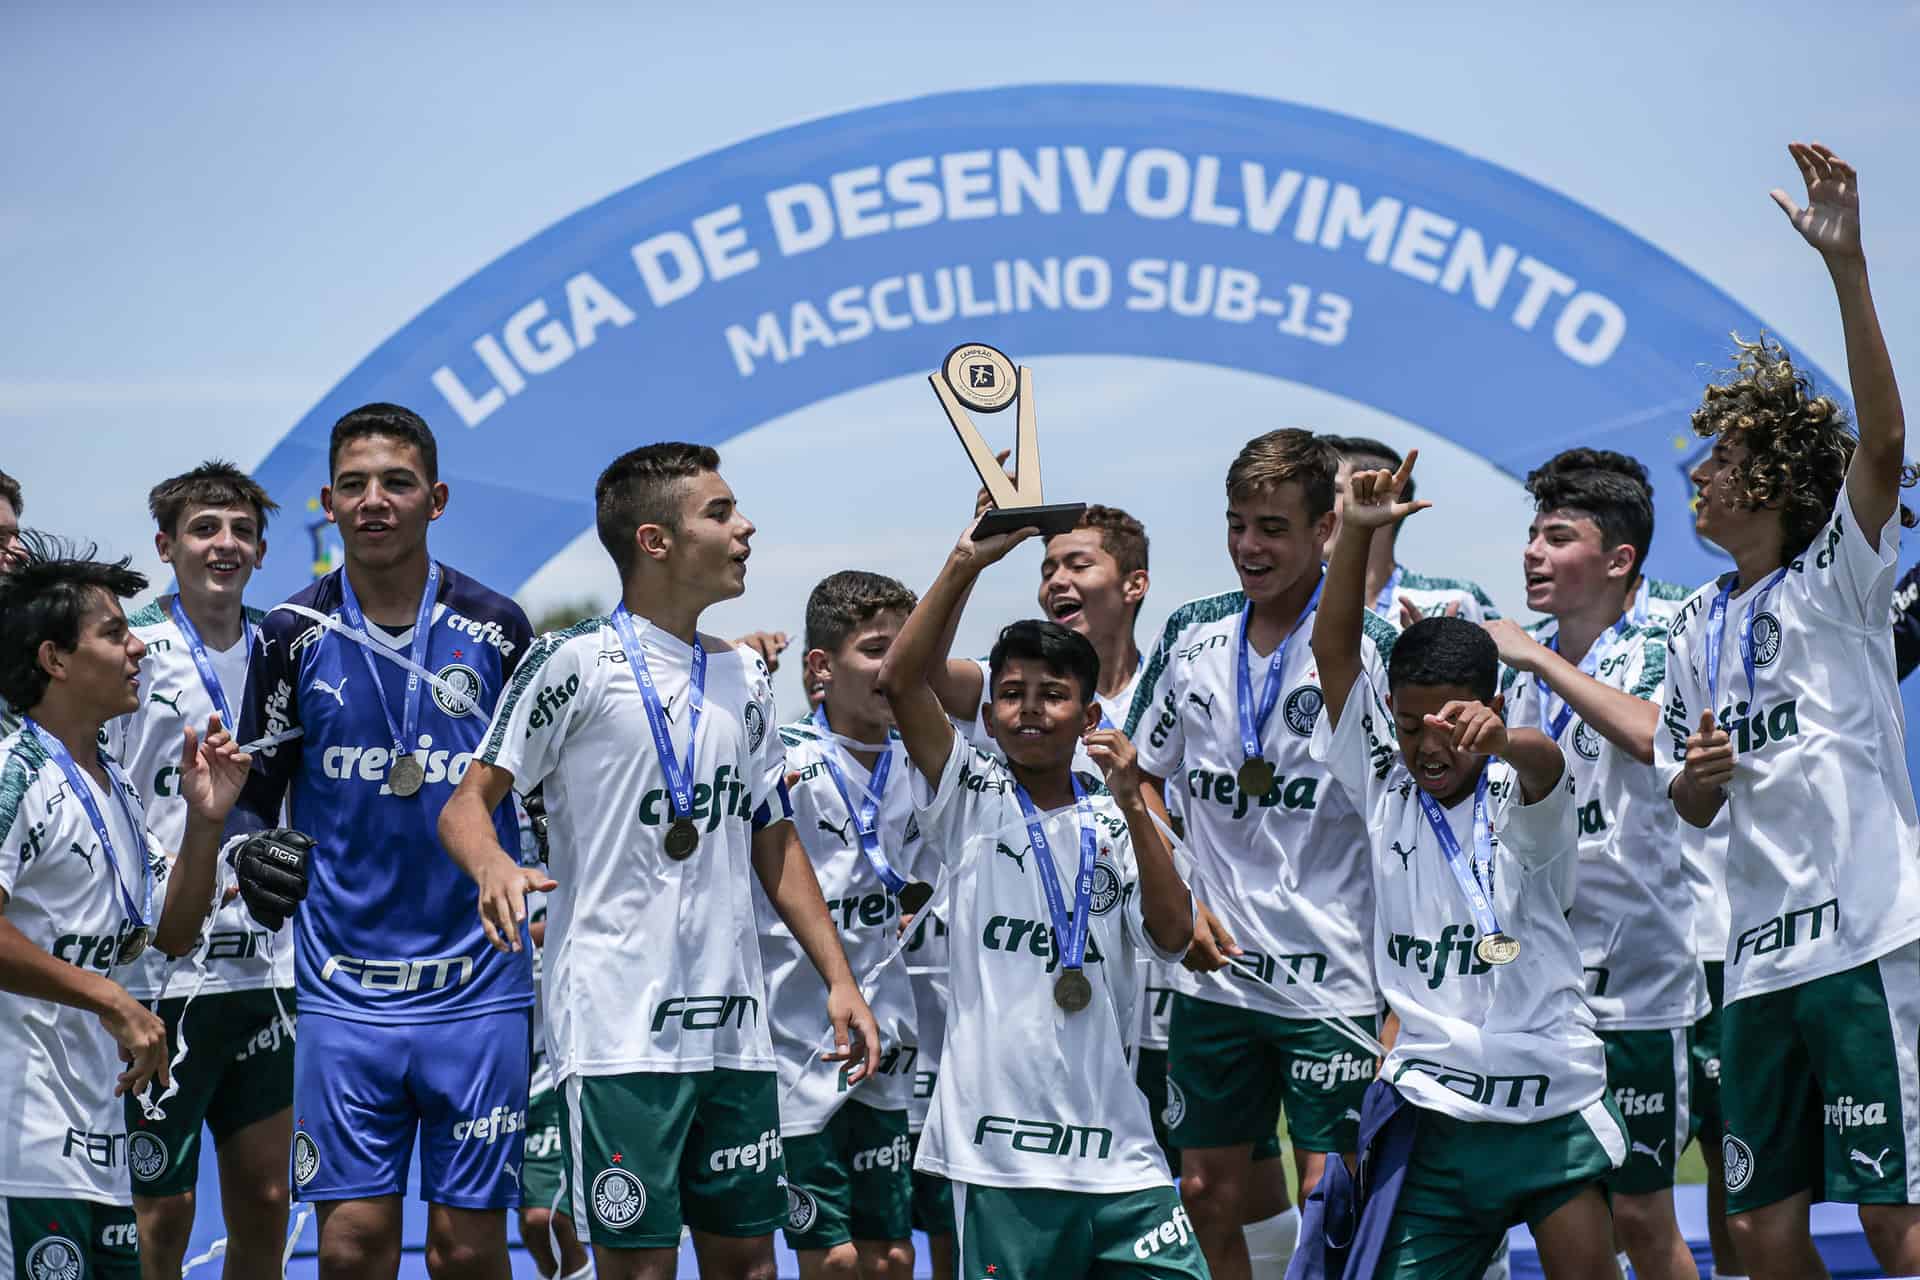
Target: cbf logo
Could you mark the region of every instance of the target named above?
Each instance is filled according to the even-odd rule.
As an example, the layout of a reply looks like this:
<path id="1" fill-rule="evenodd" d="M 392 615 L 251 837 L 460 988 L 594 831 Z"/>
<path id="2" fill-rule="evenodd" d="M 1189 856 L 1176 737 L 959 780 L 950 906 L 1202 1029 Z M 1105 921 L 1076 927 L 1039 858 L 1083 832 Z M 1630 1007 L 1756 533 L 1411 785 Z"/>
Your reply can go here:
<path id="1" fill-rule="evenodd" d="M 32 1280 L 80 1280 L 83 1273 L 81 1252 L 76 1242 L 64 1237 L 50 1237 L 35 1244 L 27 1253 L 25 1263 L 26 1275 Z"/>
<path id="2" fill-rule="evenodd" d="M 1093 872 L 1090 911 L 1096 915 L 1109 914 L 1121 898 L 1121 883 L 1117 870 L 1110 861 L 1103 857 L 1096 861 Z"/>
<path id="3" fill-rule="evenodd" d="M 1323 692 L 1316 686 L 1302 686 L 1291 693 L 1284 704 L 1283 713 L 1288 728 L 1298 736 L 1310 737 L 1324 705 Z"/>
<path id="4" fill-rule="evenodd" d="M 133 1176 L 137 1181 L 150 1182 L 158 1178 L 166 1167 L 168 1156 L 166 1144 L 156 1135 L 146 1131 L 138 1131 L 131 1135 L 128 1145 L 128 1165 Z"/>
<path id="5" fill-rule="evenodd" d="M 632 1225 L 643 1214 L 646 1203 L 646 1191 L 643 1183 L 634 1175 L 623 1168 L 609 1167 L 596 1176 L 591 1189 L 594 1216 L 602 1223 L 612 1228 L 622 1228 Z"/>
<path id="6" fill-rule="evenodd" d="M 306 1132 L 302 1131 L 296 1134 L 293 1147 L 293 1170 L 296 1184 L 303 1187 L 311 1181 L 317 1172 L 319 1158 L 316 1144 Z"/>
<path id="7" fill-rule="evenodd" d="M 1755 616 L 1751 631 L 1756 666 L 1767 666 L 1772 664 L 1780 652 L 1782 637 L 1782 629 L 1776 617 L 1770 612 L 1762 612 Z"/>
<path id="8" fill-rule="evenodd" d="M 464 663 L 452 663 L 438 670 L 438 680 L 433 687 L 435 701 L 442 712 L 457 719 L 474 715 L 480 708 L 484 685 L 477 671 Z"/>
<path id="9" fill-rule="evenodd" d="M 804 1233 L 812 1229 L 819 1217 L 819 1207 L 817 1199 L 807 1190 L 788 1181 L 785 1185 L 788 1209 L 788 1230 L 797 1233 Z"/>
<path id="10" fill-rule="evenodd" d="M 1575 752 L 1582 758 L 1590 761 L 1598 759 L 1601 751 L 1601 738 L 1597 731 L 1583 719 L 1577 723 L 1572 741 Z"/>
<path id="11" fill-rule="evenodd" d="M 1726 1189 L 1731 1192 L 1741 1191 L 1747 1186 L 1754 1172 L 1755 1164 L 1752 1150 L 1746 1143 L 1731 1134 L 1726 1134 L 1723 1139 L 1723 1159 Z"/>

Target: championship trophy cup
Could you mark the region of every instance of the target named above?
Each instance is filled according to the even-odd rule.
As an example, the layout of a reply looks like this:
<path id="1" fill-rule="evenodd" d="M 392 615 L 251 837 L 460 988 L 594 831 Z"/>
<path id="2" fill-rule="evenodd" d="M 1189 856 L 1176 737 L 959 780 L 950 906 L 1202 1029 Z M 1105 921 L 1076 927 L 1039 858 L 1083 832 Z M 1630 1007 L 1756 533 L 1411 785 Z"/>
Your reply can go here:
<path id="1" fill-rule="evenodd" d="M 1037 528 L 1044 539 L 1073 529 L 1087 506 L 1083 503 L 1044 504 L 1031 372 L 1026 366 L 1017 368 L 1005 354 L 983 343 L 963 343 L 948 353 L 940 370 L 929 379 L 993 504 L 980 519 L 972 536 L 977 540 L 1026 528 Z M 993 450 L 977 432 L 967 411 L 998 413 L 1018 400 L 1014 477 L 1008 478 Z"/>

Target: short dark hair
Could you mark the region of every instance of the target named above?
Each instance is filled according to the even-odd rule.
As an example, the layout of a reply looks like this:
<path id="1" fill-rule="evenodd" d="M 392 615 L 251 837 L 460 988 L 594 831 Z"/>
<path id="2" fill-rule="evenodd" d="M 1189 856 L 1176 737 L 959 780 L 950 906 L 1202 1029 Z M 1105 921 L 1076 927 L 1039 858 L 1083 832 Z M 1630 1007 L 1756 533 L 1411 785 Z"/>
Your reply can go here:
<path id="1" fill-rule="evenodd" d="M 351 441 L 368 436 L 386 436 L 414 446 L 420 453 L 427 483 L 438 483 L 437 442 L 429 426 L 417 413 L 399 405 L 383 402 L 373 402 L 350 411 L 339 419 L 332 427 L 329 444 L 329 479 L 334 473 L 339 452 Z"/>
<path id="2" fill-rule="evenodd" d="M 1122 575 L 1149 568 L 1149 540 L 1143 525 L 1137 518 L 1120 508 L 1098 504 L 1089 504 L 1076 522 L 1074 529 L 1092 529 L 1097 533 L 1102 549 L 1114 559 Z"/>
<path id="3" fill-rule="evenodd" d="M 1227 471 L 1226 490 L 1229 501 L 1293 480 L 1302 486 L 1308 517 L 1316 520 L 1333 510 L 1339 455 L 1326 438 L 1297 427 L 1264 433 L 1245 444 Z"/>
<path id="4" fill-rule="evenodd" d="M 1050 620 L 1026 619 L 1009 624 L 1002 629 L 989 654 L 989 697 L 1008 659 L 1037 659 L 1050 673 L 1070 677 L 1078 682 L 1082 704 L 1092 703 L 1097 693 L 1099 676 L 1099 658 L 1091 643 L 1082 635 Z"/>
<path id="5" fill-rule="evenodd" d="M 1413 623 L 1394 642 L 1388 662 L 1388 682 L 1390 691 L 1405 686 L 1454 686 L 1466 689 L 1483 702 L 1490 702 L 1497 690 L 1499 655 L 1494 639 L 1480 626 L 1463 618 L 1447 616 L 1429 616 Z"/>
<path id="6" fill-rule="evenodd" d="M 151 489 L 148 498 L 149 510 L 161 531 L 175 537 L 181 516 L 191 507 L 227 508 L 246 505 L 254 508 L 260 534 L 265 535 L 270 513 L 280 509 L 258 482 L 230 462 L 212 458 L 190 471 L 163 481 Z"/>
<path id="7" fill-rule="evenodd" d="M 1577 447 L 1563 451 L 1528 473 L 1527 482 L 1530 486 L 1535 477 L 1554 473 L 1584 471 L 1605 471 L 1620 475 L 1643 487 L 1650 499 L 1654 491 L 1647 468 L 1637 458 L 1612 450 Z"/>
<path id="8" fill-rule="evenodd" d="M 1655 529 L 1650 487 L 1617 469 L 1555 470 L 1549 465 L 1528 474 L 1525 484 L 1540 513 L 1565 510 L 1591 518 L 1598 528 L 1605 548 L 1626 544 L 1634 548 L 1633 574 L 1642 573 Z"/>
<path id="9" fill-rule="evenodd" d="M 1322 438 L 1336 450 L 1344 461 L 1357 468 L 1363 463 L 1375 464 L 1374 469 L 1398 470 L 1404 463 L 1404 455 L 1382 441 L 1368 437 L 1333 435 L 1323 435 Z M 1410 502 L 1414 500 L 1416 488 L 1414 477 L 1409 476 L 1400 496 L 1401 501 Z M 1393 527 L 1397 533 L 1401 525 L 1397 522 Z"/>
<path id="10" fill-rule="evenodd" d="M 94 591 L 104 590 L 119 598 L 133 597 L 148 586 L 147 577 L 131 569 L 129 557 L 115 562 L 101 562 L 93 545 L 79 546 L 33 531 L 22 534 L 26 559 L 0 578 L 0 695 L 16 712 L 25 713 L 41 702 L 52 679 L 38 662 L 39 647 L 50 639 L 59 649 L 70 652 L 79 646 L 81 624 L 94 602 Z"/>
<path id="11" fill-rule="evenodd" d="M 595 484 L 596 533 L 623 577 L 630 571 L 635 552 L 633 542 L 636 529 L 648 523 L 678 530 L 682 483 L 703 473 L 718 471 L 721 462 L 718 452 L 709 446 L 678 442 L 663 442 L 637 448 L 619 456 L 602 471 Z"/>
<path id="12" fill-rule="evenodd" d="M 24 513 L 24 504 L 21 486 L 15 478 L 3 471 L 0 471 L 0 499 L 4 499 L 10 503 L 17 517 Z"/>
<path id="13" fill-rule="evenodd" d="M 836 652 L 855 630 L 879 614 L 891 610 L 910 613 L 917 602 L 916 594 L 894 578 L 861 570 L 843 570 L 830 575 L 817 584 L 808 597 L 805 618 L 805 643 L 807 648 Z"/>

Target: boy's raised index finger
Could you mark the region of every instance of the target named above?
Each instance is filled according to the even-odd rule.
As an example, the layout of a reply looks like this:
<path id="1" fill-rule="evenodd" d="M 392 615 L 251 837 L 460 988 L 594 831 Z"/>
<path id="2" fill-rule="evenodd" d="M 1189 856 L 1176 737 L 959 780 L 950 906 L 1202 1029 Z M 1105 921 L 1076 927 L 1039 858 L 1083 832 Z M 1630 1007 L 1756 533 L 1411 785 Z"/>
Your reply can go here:
<path id="1" fill-rule="evenodd" d="M 1394 475 L 1396 492 L 1403 487 L 1410 475 L 1418 456 L 1419 449 L 1415 448 L 1408 451 Z"/>

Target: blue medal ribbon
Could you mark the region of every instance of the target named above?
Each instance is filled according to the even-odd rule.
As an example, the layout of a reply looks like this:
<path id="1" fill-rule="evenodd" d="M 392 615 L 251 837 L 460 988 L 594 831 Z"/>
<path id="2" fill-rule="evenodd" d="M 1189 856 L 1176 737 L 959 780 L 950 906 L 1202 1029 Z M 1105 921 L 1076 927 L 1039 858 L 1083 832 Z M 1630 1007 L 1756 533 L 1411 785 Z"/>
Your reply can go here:
<path id="1" fill-rule="evenodd" d="M 889 892 L 897 897 L 909 882 L 891 866 L 880 844 L 877 831 L 877 816 L 890 773 L 893 754 L 890 748 L 881 753 L 860 804 L 854 804 L 843 772 L 836 759 L 839 747 L 832 737 L 823 706 L 815 706 L 811 717 L 822 734 L 828 735 L 821 754 L 824 765 L 856 828 L 859 845 L 869 865 Z"/>
<path id="2" fill-rule="evenodd" d="M 1402 567 L 1396 565 L 1392 575 L 1384 585 L 1375 602 L 1372 611 L 1378 615 L 1391 618 L 1395 595 L 1401 582 L 1403 571 Z"/>
<path id="3" fill-rule="evenodd" d="M 1705 642 L 1709 709 L 1718 714 L 1718 690 L 1725 615 L 1733 592 L 1734 576 L 1728 575 L 1709 609 Z M 1755 618 L 1766 599 L 1788 572 L 1784 565 L 1765 580 L 1745 610 L 1740 627 L 1739 638 L 1742 660 L 1750 697 L 1756 692 L 1756 663 L 1752 631 Z"/>
<path id="4" fill-rule="evenodd" d="M 693 810 L 692 777 L 696 762 L 698 728 L 704 705 L 704 686 L 707 656 L 697 634 L 694 638 L 688 690 L 689 704 L 689 737 L 684 765 L 675 754 L 664 709 L 634 627 L 632 617 L 623 602 L 611 615 L 611 622 L 619 638 L 644 703 L 652 738 L 667 783 L 672 817 L 676 821 L 690 818 Z"/>
<path id="5" fill-rule="evenodd" d="M 1022 810 L 1039 868 L 1039 875 L 1053 927 L 1055 954 L 1064 970 L 1082 970 L 1087 943 L 1094 873 L 1097 855 L 1097 843 L 1092 820 L 1091 804 L 1077 776 L 1070 774 L 1075 800 L 1080 852 L 1073 910 L 1069 916 L 1043 823 L 1025 789 L 1016 782 L 1013 790 Z"/>
<path id="6" fill-rule="evenodd" d="M 1548 710 L 1554 694 L 1544 677 L 1536 675 L 1534 679 L 1540 702 L 1539 717 L 1541 729 L 1557 742 L 1571 718 L 1574 709 L 1564 702 L 1557 714 L 1549 717 Z M 1600 653 L 1631 625 L 1631 615 L 1625 614 L 1592 643 L 1578 665 L 1578 670 L 1592 677 L 1597 669 Z M 1559 654 L 1558 630 L 1546 643 L 1548 648 Z"/>
<path id="7" fill-rule="evenodd" d="M 1475 788 L 1473 819 L 1475 855 L 1471 861 L 1467 858 L 1452 830 L 1445 811 L 1429 793 L 1416 787 L 1415 793 L 1427 820 L 1440 844 L 1448 866 L 1469 906 L 1482 938 L 1501 934 L 1501 930 L 1492 901 L 1493 873 L 1492 824 L 1486 812 L 1488 774 L 1484 766 Z M 1480 876 L 1481 865 L 1486 866 L 1487 882 L 1483 887 Z"/>
<path id="8" fill-rule="evenodd" d="M 108 828 L 92 794 L 92 786 L 64 744 L 29 716 L 22 722 L 35 736 L 60 769 L 90 822 L 112 871 L 124 910 L 136 929 L 146 929 L 152 920 L 154 893 L 152 870 L 144 843 L 134 851 L 141 870 L 145 906 L 136 905 L 128 888 Z M 99 758 L 110 779 L 109 787 L 135 840 L 143 842 L 144 822 L 129 800 L 130 786 L 117 764 L 103 753 Z"/>
<path id="9" fill-rule="evenodd" d="M 1305 622 L 1316 610 L 1325 578 L 1324 571 L 1309 600 L 1294 625 L 1269 657 L 1266 676 L 1257 710 L 1254 709 L 1248 656 L 1247 632 L 1253 609 L 1251 601 L 1243 608 L 1237 631 L 1236 658 L 1236 685 L 1238 720 L 1243 757 L 1249 760 L 1263 757 L 1261 738 L 1278 700 L 1284 663 L 1291 641 Z"/>
<path id="10" fill-rule="evenodd" d="M 220 715 L 222 726 L 233 732 L 237 728 L 237 721 L 233 716 L 216 670 L 211 661 L 200 635 L 181 604 L 178 595 L 174 595 L 169 606 L 171 617 L 183 637 L 206 692 Z"/>
<path id="11" fill-rule="evenodd" d="M 365 646 L 355 645 L 373 686 L 373 691 L 393 739 L 393 763 L 413 755 L 419 716 L 421 674 L 429 655 L 432 616 L 437 597 L 440 574 L 437 563 L 430 561 L 410 645 L 411 665 L 402 697 L 401 722 L 396 724 L 387 700 L 372 653 Z M 373 642 L 347 571 L 340 571 L 342 619 L 347 626 Z"/>

